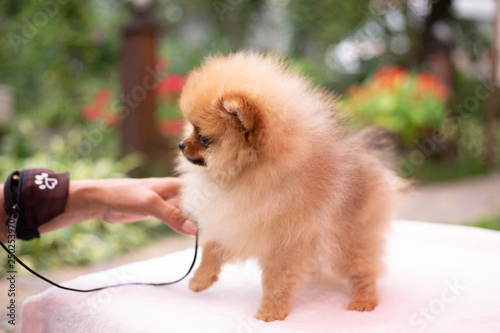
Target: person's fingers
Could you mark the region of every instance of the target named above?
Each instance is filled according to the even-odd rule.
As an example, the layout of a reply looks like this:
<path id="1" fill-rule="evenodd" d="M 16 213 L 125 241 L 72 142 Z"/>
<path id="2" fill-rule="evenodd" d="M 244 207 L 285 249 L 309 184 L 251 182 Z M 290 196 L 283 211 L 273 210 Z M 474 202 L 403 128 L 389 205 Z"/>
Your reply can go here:
<path id="1" fill-rule="evenodd" d="M 120 214 L 116 214 L 118 215 L 113 215 L 105 217 L 106 218 L 103 219 L 109 223 L 114 224 L 130 223 L 139 221 L 148 218 L 148 216 L 146 215 L 140 215 Z"/>
<path id="2" fill-rule="evenodd" d="M 150 183 L 151 190 L 159 194 L 161 197 L 166 198 L 171 197 L 178 194 L 182 186 L 182 182 L 179 178 L 169 177 L 165 177 L 161 178 L 153 178 L 147 179 Z"/>
<path id="3" fill-rule="evenodd" d="M 180 195 L 176 195 L 166 200 L 166 204 L 167 203 L 180 209 L 182 209 L 182 204 Z"/>
<path id="4" fill-rule="evenodd" d="M 151 212 L 151 215 L 159 219 L 168 225 L 174 230 L 180 233 L 191 235 L 196 235 L 196 228 L 194 224 L 185 213 L 183 213 L 180 209 L 173 206 L 164 201 L 161 197 L 157 196 L 156 199 L 151 199 L 149 203 L 149 208 Z"/>

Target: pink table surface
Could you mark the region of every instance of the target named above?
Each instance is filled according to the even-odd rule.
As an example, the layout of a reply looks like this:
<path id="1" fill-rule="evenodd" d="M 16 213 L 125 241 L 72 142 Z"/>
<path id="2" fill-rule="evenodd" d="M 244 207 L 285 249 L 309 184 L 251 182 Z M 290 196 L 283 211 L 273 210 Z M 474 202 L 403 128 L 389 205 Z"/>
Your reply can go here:
<path id="1" fill-rule="evenodd" d="M 85 294 L 65 291 L 51 287 L 39 294 L 28 298 L 23 305 L 20 331 L 28 333 L 43 332 L 284 332 L 393 332 L 400 333 L 423 332 L 491 332 L 500 333 L 500 233 L 471 227 L 443 225 L 423 222 L 394 221 L 388 236 L 388 244 L 385 259 L 388 269 L 379 282 L 381 297 L 380 305 L 372 312 L 366 313 L 346 311 L 349 297 L 345 292 L 319 287 L 308 287 L 297 294 L 290 315 L 283 321 L 264 323 L 253 318 L 261 297 L 260 270 L 254 261 L 224 266 L 218 283 L 202 293 L 194 293 L 188 290 L 188 279 L 175 285 L 162 287 L 140 286 L 123 287 Z M 149 260 L 129 264 L 102 272 L 79 277 L 63 284 L 72 287 L 87 288 L 116 283 L 135 281 L 160 282 L 173 280 L 183 275 L 192 261 L 193 250 L 189 249 Z"/>

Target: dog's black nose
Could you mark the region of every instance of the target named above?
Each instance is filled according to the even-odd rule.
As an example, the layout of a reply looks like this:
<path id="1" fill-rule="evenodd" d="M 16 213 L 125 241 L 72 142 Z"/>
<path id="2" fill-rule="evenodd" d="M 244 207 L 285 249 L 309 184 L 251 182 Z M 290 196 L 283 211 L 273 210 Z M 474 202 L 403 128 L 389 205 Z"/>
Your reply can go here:
<path id="1" fill-rule="evenodd" d="M 182 140 L 179 144 L 179 149 L 182 151 L 184 151 L 185 147 L 186 147 L 186 143 L 183 141 Z"/>

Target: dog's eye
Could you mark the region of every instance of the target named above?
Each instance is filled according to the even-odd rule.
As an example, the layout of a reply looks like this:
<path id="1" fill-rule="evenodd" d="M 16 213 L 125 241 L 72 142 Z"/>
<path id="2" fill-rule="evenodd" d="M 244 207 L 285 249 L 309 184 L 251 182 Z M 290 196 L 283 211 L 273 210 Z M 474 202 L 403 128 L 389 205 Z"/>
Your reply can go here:
<path id="1" fill-rule="evenodd" d="M 210 142 L 211 141 L 207 138 L 201 135 L 198 135 L 198 139 L 202 144 L 203 145 L 207 147 L 209 146 Z"/>

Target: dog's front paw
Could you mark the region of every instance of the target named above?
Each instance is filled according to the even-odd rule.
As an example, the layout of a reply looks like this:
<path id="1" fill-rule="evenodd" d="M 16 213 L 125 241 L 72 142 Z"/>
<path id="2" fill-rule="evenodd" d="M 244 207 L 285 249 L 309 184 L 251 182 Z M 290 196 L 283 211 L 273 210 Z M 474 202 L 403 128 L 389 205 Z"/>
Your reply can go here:
<path id="1" fill-rule="evenodd" d="M 284 308 L 274 307 L 270 308 L 261 306 L 255 317 L 256 318 L 263 321 L 268 322 L 274 321 L 277 320 L 284 320 L 287 316 L 289 312 L 288 308 Z"/>
<path id="2" fill-rule="evenodd" d="M 204 290 L 210 287 L 213 283 L 217 281 L 217 276 L 207 277 L 203 277 L 195 276 L 190 280 L 189 285 L 189 289 L 195 292 L 199 292 Z"/>
<path id="3" fill-rule="evenodd" d="M 376 299 L 367 299 L 369 300 L 364 299 L 364 300 L 359 299 L 357 300 L 355 299 L 351 301 L 351 302 L 348 306 L 348 310 L 353 310 L 362 312 L 365 311 L 370 311 L 374 310 L 378 303 Z"/>

